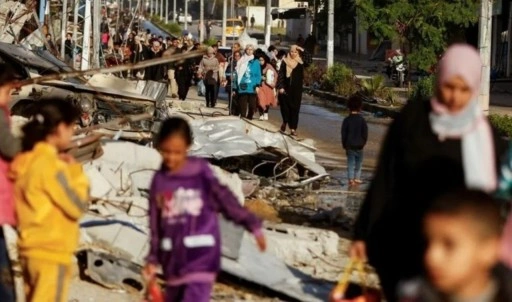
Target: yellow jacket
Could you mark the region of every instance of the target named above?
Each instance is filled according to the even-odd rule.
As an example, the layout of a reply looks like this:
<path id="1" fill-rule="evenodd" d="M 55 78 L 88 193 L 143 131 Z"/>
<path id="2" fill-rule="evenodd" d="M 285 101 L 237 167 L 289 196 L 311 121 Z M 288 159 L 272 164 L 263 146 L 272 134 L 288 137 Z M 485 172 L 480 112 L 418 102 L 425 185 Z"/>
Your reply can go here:
<path id="1" fill-rule="evenodd" d="M 65 264 L 71 263 L 75 251 L 78 245 L 79 237 L 79 227 L 78 220 L 87 209 L 89 196 L 89 182 L 80 164 L 68 164 L 60 159 L 56 148 L 46 143 L 38 143 L 32 151 L 19 155 L 12 164 L 11 171 L 15 181 L 15 205 L 18 222 L 19 234 L 18 246 L 20 255 L 24 257 L 53 261 Z"/>

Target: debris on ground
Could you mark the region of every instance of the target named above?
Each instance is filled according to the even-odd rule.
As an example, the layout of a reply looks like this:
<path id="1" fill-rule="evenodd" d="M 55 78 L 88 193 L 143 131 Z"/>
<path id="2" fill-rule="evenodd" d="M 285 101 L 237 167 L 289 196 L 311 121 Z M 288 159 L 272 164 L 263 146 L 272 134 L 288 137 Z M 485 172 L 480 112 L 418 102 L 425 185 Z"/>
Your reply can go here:
<path id="1" fill-rule="evenodd" d="M 278 215 L 279 215 L 277 211 L 265 201 L 259 199 L 255 199 L 253 200 L 249 200 L 245 203 L 245 207 L 247 208 L 257 216 L 261 219 L 270 222 L 278 223 L 282 221 L 281 220 Z"/>
<path id="2" fill-rule="evenodd" d="M 352 209 L 361 199 L 348 193 L 336 194 L 321 192 L 332 181 L 324 167 L 316 162 L 314 142 L 307 139 L 300 141 L 265 127 L 265 123 L 256 123 L 235 117 L 226 117 L 221 109 L 205 108 L 203 102 L 178 102 L 165 100 L 166 84 L 127 80 L 108 75 L 95 75 L 86 82 L 74 83 L 53 81 L 44 87 L 38 86 L 37 95 L 23 94 L 15 100 L 13 122 L 14 132 L 20 137 L 20 128 L 27 120 L 31 102 L 39 101 L 41 96 L 57 92 L 75 96 L 71 100 L 89 111 L 82 118 L 69 152 L 84 164 L 84 169 L 91 182 L 91 201 L 89 210 L 80 222 L 81 232 L 80 247 L 77 256 L 79 272 L 74 283 L 86 288 L 93 284 L 100 285 L 108 290 L 99 295 L 88 295 L 95 301 L 121 301 L 121 295 L 123 301 L 137 301 L 146 288 L 140 274 L 149 249 L 148 194 L 152 177 L 161 166 L 161 156 L 152 146 L 153 137 L 158 131 L 161 120 L 169 116 L 179 116 L 189 120 L 193 131 L 194 143 L 190 149 L 190 155 L 208 159 L 215 172 L 237 197 L 239 202 L 265 221 L 265 233 L 268 243 L 268 253 L 259 253 L 252 238 L 242 229 L 223 219 L 220 220 L 222 240 L 222 273 L 240 281 L 243 285 L 217 283 L 212 294 L 212 301 L 276 301 L 276 297 L 307 301 L 325 301 L 330 290 L 349 260 L 343 250 L 347 248 L 348 241 L 339 237 L 334 227 L 350 228 L 354 218 Z M 83 301 L 73 290 L 70 300 Z M 243 290 L 247 286 L 260 288 L 261 292 Z"/>

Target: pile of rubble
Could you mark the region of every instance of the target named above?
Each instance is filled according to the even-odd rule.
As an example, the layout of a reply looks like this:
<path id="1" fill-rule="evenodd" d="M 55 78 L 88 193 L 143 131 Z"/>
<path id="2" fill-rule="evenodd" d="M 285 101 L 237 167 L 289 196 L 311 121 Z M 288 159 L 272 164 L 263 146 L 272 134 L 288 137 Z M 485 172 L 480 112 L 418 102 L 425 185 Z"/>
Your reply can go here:
<path id="1" fill-rule="evenodd" d="M 309 301 L 323 301 L 348 260 L 344 255 L 349 241 L 340 238 L 332 231 L 307 227 L 320 221 L 328 226 L 343 214 L 337 208 L 321 210 L 321 202 L 317 191 L 313 190 L 328 182 L 328 175 L 325 169 L 315 162 L 315 148 L 306 141 L 297 141 L 287 136 L 267 130 L 263 127 L 232 117 L 208 117 L 197 115 L 197 109 L 191 101 L 187 114 L 176 108 L 169 109 L 169 115 L 178 115 L 188 119 L 193 129 L 195 141 L 190 150 L 191 155 L 207 158 L 243 204 L 265 220 L 265 232 L 268 242 L 268 253 L 259 253 L 253 241 L 242 229 L 225 220 L 221 219 L 222 247 L 222 268 L 223 272 L 292 300 Z M 128 141 L 114 140 L 102 136 L 102 132 L 93 130 L 89 133 L 81 134 L 70 149 L 84 164 L 84 169 L 91 181 L 91 203 L 88 211 L 81 221 L 81 241 L 77 259 L 81 279 L 95 282 L 111 290 L 129 292 L 132 297 L 140 296 L 145 291 L 145 283 L 140 273 L 149 249 L 148 208 L 148 193 L 152 177 L 161 164 L 161 157 L 155 149 Z M 293 209 L 305 219 L 296 224 L 282 223 L 290 220 L 284 213 L 289 213 Z M 249 301 L 259 296 L 235 290 L 230 297 Z M 222 301 L 227 293 L 220 289 L 218 285 L 212 299 Z M 15 117 L 14 127 L 20 127 L 26 119 Z"/>

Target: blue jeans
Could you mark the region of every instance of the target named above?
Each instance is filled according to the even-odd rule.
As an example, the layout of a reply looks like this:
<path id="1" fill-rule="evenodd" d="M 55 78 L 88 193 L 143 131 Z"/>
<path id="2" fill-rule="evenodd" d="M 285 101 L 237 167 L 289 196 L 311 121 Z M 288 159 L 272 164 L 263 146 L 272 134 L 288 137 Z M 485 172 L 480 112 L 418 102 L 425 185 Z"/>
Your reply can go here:
<path id="1" fill-rule="evenodd" d="M 361 179 L 361 173 L 363 157 L 363 150 L 353 150 L 347 149 L 346 152 L 348 167 L 348 179 L 351 180 L 357 179 Z"/>

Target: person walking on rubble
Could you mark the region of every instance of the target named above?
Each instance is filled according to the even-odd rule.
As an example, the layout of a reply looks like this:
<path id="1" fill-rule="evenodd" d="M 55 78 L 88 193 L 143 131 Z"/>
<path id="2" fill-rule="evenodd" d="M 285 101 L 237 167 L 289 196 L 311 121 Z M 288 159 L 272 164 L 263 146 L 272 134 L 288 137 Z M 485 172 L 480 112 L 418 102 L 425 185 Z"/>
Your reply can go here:
<path id="1" fill-rule="evenodd" d="M 279 76 L 277 85 L 279 102 L 282 116 L 282 124 L 279 130 L 284 134 L 288 125 L 290 129 L 290 135 L 297 136 L 297 130 L 302 99 L 302 91 L 305 66 L 306 62 L 300 57 L 299 51 L 305 51 L 300 46 L 292 45 L 288 54 L 283 60 L 279 68 Z"/>
<path id="2" fill-rule="evenodd" d="M 151 184 L 149 204 L 150 236 L 150 250 L 144 272 L 145 277 L 151 281 L 155 279 L 157 265 L 161 265 L 165 280 L 166 302 L 209 302 L 211 291 L 217 275 L 220 270 L 221 248 L 218 211 L 222 213 L 226 218 L 244 227 L 254 235 L 260 251 L 266 250 L 266 242 L 262 230 L 262 222 L 240 204 L 238 199 L 207 161 L 196 157 L 188 157 L 187 152 L 193 141 L 192 131 L 187 122 L 180 118 L 171 118 L 164 121 L 157 139 L 157 146 L 163 158 L 162 168 L 155 175 Z"/>
<path id="3" fill-rule="evenodd" d="M 206 88 L 205 98 L 207 107 L 215 107 L 217 99 L 216 97 L 217 95 L 216 91 L 219 80 L 219 73 L 220 65 L 218 60 L 215 56 L 215 50 L 210 46 L 207 50 L 207 54 L 204 56 L 199 65 L 198 73 L 198 77 L 203 79 L 204 84 Z"/>
<path id="4" fill-rule="evenodd" d="M 15 226 L 16 222 L 14 207 L 13 185 L 8 176 L 9 172 L 9 163 L 21 150 L 21 141 L 13 136 L 10 129 L 10 113 L 8 105 L 11 99 L 11 92 L 16 86 L 16 81 L 18 78 L 11 66 L 1 63 L 0 66 L 0 159 L 0 273 L 2 277 L 0 280 L 0 301 L 5 302 L 16 302 L 11 262 L 9 258 L 7 244 L 2 226 L 7 225 Z"/>
<path id="5" fill-rule="evenodd" d="M 78 221 L 88 208 L 89 192 L 89 182 L 81 166 L 71 155 L 63 153 L 71 142 L 75 124 L 80 115 L 79 109 L 66 99 L 52 99 L 39 103 L 28 123 L 22 128 L 23 132 L 22 146 L 24 153 L 16 157 L 12 164 L 11 173 L 15 183 L 15 205 L 18 224 L 18 249 L 28 301 L 46 301 L 67 302 L 68 289 L 71 279 L 75 253 L 79 240 L 79 225 Z"/>
<path id="6" fill-rule="evenodd" d="M 277 101 L 275 88 L 277 83 L 278 76 L 277 72 L 270 62 L 270 58 L 264 54 L 257 56 L 261 66 L 262 72 L 262 79 L 260 87 L 256 88 L 258 99 L 258 107 L 260 114 L 260 120 L 268 120 L 268 113 L 271 106 L 273 107 L 277 105 Z"/>
<path id="7" fill-rule="evenodd" d="M 239 106 L 240 114 L 242 118 L 246 118 L 252 120 L 257 108 L 257 97 L 256 88 L 261 85 L 261 66 L 259 61 L 254 57 L 254 45 L 250 44 L 245 47 L 245 52 L 241 59 L 237 62 L 232 83 L 233 89 L 236 94 Z"/>
<path id="8" fill-rule="evenodd" d="M 193 71 L 191 65 L 192 65 L 190 60 L 180 60 L 175 63 L 176 70 L 175 75 L 178 88 L 178 97 L 180 101 L 185 101 L 190 87 L 193 75 Z M 181 52 L 185 54 L 188 50 L 186 45 L 182 47 Z"/>
<path id="9" fill-rule="evenodd" d="M 368 138 L 368 127 L 364 118 L 361 114 L 362 106 L 362 97 L 355 95 L 350 97 L 347 103 L 347 106 L 350 112 L 348 116 L 344 118 L 341 130 L 341 139 L 342 145 L 346 152 L 347 162 L 347 171 L 349 186 L 357 185 L 362 183 L 361 176 L 363 157 L 363 150 Z"/>
<path id="10" fill-rule="evenodd" d="M 354 242 L 351 249 L 352 256 L 361 259 L 368 259 L 370 264 L 375 268 L 388 301 L 396 301 L 397 282 L 419 276 L 424 269 L 423 265 L 425 246 L 421 223 L 426 211 L 435 199 L 451 191 L 466 188 L 493 192 L 497 187 L 499 161 L 506 152 L 506 145 L 492 126 L 479 106 L 478 100 L 482 65 L 478 51 L 469 45 L 459 44 L 449 47 L 439 65 L 435 95 L 429 100 L 408 103 L 390 126 L 381 150 L 378 166 L 354 227 Z"/>

